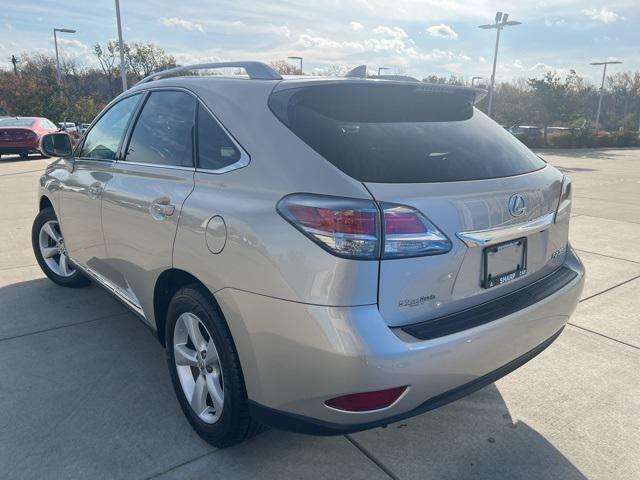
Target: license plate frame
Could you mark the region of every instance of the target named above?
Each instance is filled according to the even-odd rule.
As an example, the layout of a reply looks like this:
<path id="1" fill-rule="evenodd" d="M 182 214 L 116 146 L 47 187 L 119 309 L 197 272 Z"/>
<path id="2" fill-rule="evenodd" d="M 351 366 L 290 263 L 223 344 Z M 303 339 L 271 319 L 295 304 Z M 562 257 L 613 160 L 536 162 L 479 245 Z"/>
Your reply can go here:
<path id="1" fill-rule="evenodd" d="M 527 274 L 527 238 L 520 238 L 485 247 L 483 251 L 483 263 L 482 286 L 486 289 L 505 284 L 523 276 Z"/>

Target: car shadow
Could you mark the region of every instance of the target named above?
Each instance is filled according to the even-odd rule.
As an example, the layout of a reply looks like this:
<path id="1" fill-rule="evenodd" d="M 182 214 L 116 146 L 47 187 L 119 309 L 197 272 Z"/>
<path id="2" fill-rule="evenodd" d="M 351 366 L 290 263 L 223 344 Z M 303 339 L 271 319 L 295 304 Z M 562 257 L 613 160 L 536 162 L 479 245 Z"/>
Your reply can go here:
<path id="1" fill-rule="evenodd" d="M 13 163 L 26 162 L 36 160 L 48 159 L 50 157 L 46 157 L 39 153 L 37 154 L 29 154 L 28 158 L 23 159 L 18 155 L 13 155 L 3 154 L 0 160 L 0 164 L 5 163 Z"/>
<path id="2" fill-rule="evenodd" d="M 12 412 L 13 421 L 0 428 L 0 463 L 6 466 L 5 473 L 18 472 L 32 477 L 80 478 L 109 476 L 143 478 L 160 474 L 162 478 L 209 478 L 214 471 L 222 478 L 309 478 L 311 471 L 328 478 L 366 478 L 365 473 L 378 470 L 372 458 L 400 478 L 548 478 L 581 479 L 586 477 L 543 435 L 525 422 L 513 418 L 498 388 L 493 385 L 437 410 L 389 426 L 343 437 L 311 437 L 271 429 L 240 445 L 217 451 L 196 436 L 179 409 L 166 369 L 164 349 L 141 321 L 100 288 L 64 289 L 43 278 L 10 283 L 0 289 L 0 323 L 23 322 L 18 335 L 0 337 L 0 386 L 0 410 Z"/>

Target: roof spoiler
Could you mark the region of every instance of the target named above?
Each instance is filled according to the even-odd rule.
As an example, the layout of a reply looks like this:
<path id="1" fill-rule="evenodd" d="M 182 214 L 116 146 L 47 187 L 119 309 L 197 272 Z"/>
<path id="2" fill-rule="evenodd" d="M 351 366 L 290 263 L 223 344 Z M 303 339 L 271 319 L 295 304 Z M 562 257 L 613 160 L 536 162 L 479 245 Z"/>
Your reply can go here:
<path id="1" fill-rule="evenodd" d="M 475 105 L 481 101 L 487 94 L 487 90 L 478 88 L 454 85 L 423 83 L 416 85 L 416 90 L 435 94 L 458 96 L 464 98 L 469 101 L 470 104 Z"/>

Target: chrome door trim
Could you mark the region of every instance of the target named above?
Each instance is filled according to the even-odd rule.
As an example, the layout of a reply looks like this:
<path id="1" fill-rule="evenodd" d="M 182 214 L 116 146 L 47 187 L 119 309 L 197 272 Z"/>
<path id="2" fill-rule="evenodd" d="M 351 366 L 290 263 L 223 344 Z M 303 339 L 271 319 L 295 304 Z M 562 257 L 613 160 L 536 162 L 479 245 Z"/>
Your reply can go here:
<path id="1" fill-rule="evenodd" d="M 71 259 L 73 263 L 73 265 L 77 267 L 89 276 L 123 303 L 135 313 L 141 317 L 144 321 L 148 323 L 148 321 L 140 304 L 129 296 L 125 291 L 89 267 L 79 264 Z"/>
<path id="2" fill-rule="evenodd" d="M 458 232 L 455 235 L 469 247 L 477 247 L 526 236 L 532 233 L 545 230 L 553 224 L 555 213 L 553 212 L 527 222 L 519 224 L 489 229 L 472 231 Z"/>

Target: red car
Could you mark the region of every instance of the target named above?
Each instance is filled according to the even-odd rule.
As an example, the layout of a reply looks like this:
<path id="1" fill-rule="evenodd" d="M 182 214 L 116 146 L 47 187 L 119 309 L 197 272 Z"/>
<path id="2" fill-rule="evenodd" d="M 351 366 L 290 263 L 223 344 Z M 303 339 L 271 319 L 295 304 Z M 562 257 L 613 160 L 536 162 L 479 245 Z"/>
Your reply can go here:
<path id="1" fill-rule="evenodd" d="M 41 135 L 58 131 L 58 129 L 54 123 L 47 119 L 42 117 L 10 117 L 0 119 L 0 156 L 4 154 L 19 154 L 21 158 L 26 159 L 29 153 L 39 153 L 39 143 Z"/>

